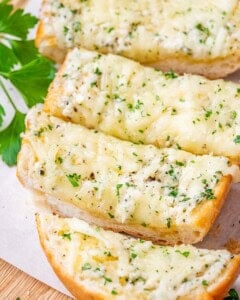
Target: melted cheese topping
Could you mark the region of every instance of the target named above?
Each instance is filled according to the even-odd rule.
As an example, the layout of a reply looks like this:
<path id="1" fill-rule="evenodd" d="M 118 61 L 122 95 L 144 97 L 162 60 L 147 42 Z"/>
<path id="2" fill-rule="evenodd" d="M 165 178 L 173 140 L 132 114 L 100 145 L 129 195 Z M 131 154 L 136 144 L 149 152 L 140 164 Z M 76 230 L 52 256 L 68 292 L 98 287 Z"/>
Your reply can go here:
<path id="1" fill-rule="evenodd" d="M 178 76 L 171 72 L 165 73 L 144 67 L 137 63 L 114 55 L 100 55 L 96 53 L 82 50 L 74 49 L 69 55 L 63 68 L 53 83 L 53 88 L 57 91 L 53 94 L 49 93 L 49 105 L 52 106 L 52 101 L 56 103 L 52 110 L 60 111 L 62 115 L 75 122 L 91 128 L 98 129 L 108 134 L 137 143 L 152 144 L 161 147 L 172 147 L 192 152 L 196 154 L 214 153 L 216 155 L 224 155 L 240 161 L 240 85 L 220 80 L 211 81 L 199 76 L 186 75 Z"/>
<path id="2" fill-rule="evenodd" d="M 56 37 L 58 46 L 64 49 L 76 46 L 92 50 L 98 50 L 102 52 L 111 52 L 120 54 L 142 62 L 154 62 L 168 57 L 183 57 L 194 60 L 205 61 L 238 53 L 240 36 L 239 27 L 239 1 L 235 0 L 222 1 L 216 0 L 193 0 L 185 0 L 184 3 L 180 0 L 161 1 L 157 0 L 100 0 L 96 1 L 92 0 L 83 1 L 69 0 L 49 0 L 44 2 L 42 17 L 44 24 L 45 35 Z"/>
<path id="3" fill-rule="evenodd" d="M 35 156 L 35 162 L 28 167 L 28 180 L 32 188 L 42 191 L 49 195 L 71 203 L 94 216 L 120 223 L 141 225 L 145 227 L 160 228 L 170 232 L 175 228 L 179 229 L 187 224 L 193 224 L 196 215 L 191 212 L 206 201 L 214 201 L 217 191 L 217 184 L 223 176 L 234 173 L 234 166 L 229 167 L 229 160 L 223 157 L 197 156 L 183 151 L 171 149 L 158 149 L 153 146 L 139 145 L 121 141 L 106 135 L 61 120 L 47 115 L 35 108 L 28 114 L 27 123 L 30 127 L 24 137 L 25 142 L 31 143 Z"/>
<path id="4" fill-rule="evenodd" d="M 108 296 L 112 295 L 115 299 L 125 299 L 174 300 L 181 296 L 195 293 L 200 294 L 214 286 L 222 276 L 224 271 L 231 260 L 231 254 L 225 250 L 210 250 L 198 249 L 192 246 L 184 245 L 172 247 L 160 246 L 153 245 L 151 242 L 135 239 L 119 234 L 104 230 L 97 227 L 91 226 L 84 222 L 76 219 L 63 219 L 50 215 L 40 216 L 40 228 L 43 232 L 44 238 L 45 249 L 51 253 L 59 266 L 78 283 L 85 286 L 88 289 L 104 296 Z"/>

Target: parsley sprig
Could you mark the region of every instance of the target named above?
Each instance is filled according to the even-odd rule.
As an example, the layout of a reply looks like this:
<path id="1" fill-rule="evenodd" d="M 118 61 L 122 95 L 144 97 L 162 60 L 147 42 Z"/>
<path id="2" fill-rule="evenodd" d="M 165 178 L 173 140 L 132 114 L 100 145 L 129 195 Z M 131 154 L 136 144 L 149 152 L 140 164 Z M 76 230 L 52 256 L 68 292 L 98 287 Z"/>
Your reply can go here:
<path id="1" fill-rule="evenodd" d="M 6 112 L 0 100 L 0 152 L 3 160 L 10 166 L 16 164 L 16 159 L 21 145 L 20 133 L 24 131 L 24 122 L 25 114 L 20 111 L 16 105 L 17 99 L 13 99 L 8 90 L 6 83 L 12 85 L 18 90 L 27 106 L 30 108 L 36 104 L 43 101 L 47 91 L 48 87 L 54 76 L 55 70 L 53 62 L 40 55 L 34 45 L 34 41 L 28 39 L 29 30 L 33 28 L 37 22 L 37 18 L 25 12 L 21 9 L 14 10 L 13 6 L 9 4 L 9 0 L 0 0 L 0 88 L 11 106 L 15 110 L 14 117 L 5 129 L 1 127 L 6 116 Z"/>

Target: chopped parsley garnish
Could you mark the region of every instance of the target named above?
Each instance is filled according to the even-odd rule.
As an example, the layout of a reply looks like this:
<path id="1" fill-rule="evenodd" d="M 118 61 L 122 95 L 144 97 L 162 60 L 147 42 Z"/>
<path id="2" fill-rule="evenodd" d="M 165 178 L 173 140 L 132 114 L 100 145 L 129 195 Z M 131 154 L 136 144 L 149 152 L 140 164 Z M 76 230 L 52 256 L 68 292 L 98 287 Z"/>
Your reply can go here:
<path id="1" fill-rule="evenodd" d="M 88 270 L 90 270 L 92 267 L 90 263 L 85 263 L 82 267 L 82 269 L 83 271 Z"/>
<path id="2" fill-rule="evenodd" d="M 123 184 L 117 184 L 116 187 L 116 195 L 119 196 L 120 194 L 120 190 L 123 186 Z"/>
<path id="3" fill-rule="evenodd" d="M 71 184 L 72 184 L 73 187 L 78 187 L 79 185 L 79 180 L 81 179 L 81 175 L 79 175 L 75 173 L 67 175 L 66 176 Z"/>
<path id="4" fill-rule="evenodd" d="M 188 257 L 190 253 L 191 252 L 187 251 L 181 252 L 180 250 L 176 250 L 176 252 L 184 256 L 184 257 Z"/>
<path id="5" fill-rule="evenodd" d="M 104 280 L 104 285 L 105 285 L 110 282 L 112 282 L 112 279 L 105 276 L 103 276 Z"/>
<path id="6" fill-rule="evenodd" d="M 164 75 L 166 79 L 173 79 L 178 78 L 177 74 L 172 71 L 168 71 L 170 72 L 165 72 Z"/>
<path id="7" fill-rule="evenodd" d="M 131 256 L 131 259 L 135 259 L 137 256 L 137 254 L 133 252 L 132 252 L 130 256 Z"/>
<path id="8" fill-rule="evenodd" d="M 178 189 L 174 187 L 172 188 L 171 189 L 171 190 L 168 195 L 172 197 L 177 197 L 178 195 Z"/>
<path id="9" fill-rule="evenodd" d="M 65 36 L 68 32 L 69 30 L 69 28 L 67 26 L 64 26 L 63 31 Z"/>
<path id="10" fill-rule="evenodd" d="M 185 166 L 185 163 L 183 162 L 177 161 L 175 162 L 177 166 Z"/>
<path id="11" fill-rule="evenodd" d="M 172 222 L 171 218 L 167 218 L 167 228 L 170 228 L 171 226 L 171 222 Z"/>
<path id="12" fill-rule="evenodd" d="M 204 192 L 201 193 L 201 196 L 209 200 L 215 199 L 214 193 L 212 189 L 207 188 Z"/>
<path id="13" fill-rule="evenodd" d="M 239 298 L 238 294 L 236 290 L 232 288 L 232 289 L 229 290 L 228 294 L 229 295 L 225 297 L 224 300 L 239 300 Z"/>
<path id="14" fill-rule="evenodd" d="M 101 74 L 102 76 L 102 73 L 98 67 L 97 67 L 94 72 L 96 74 L 100 76 Z"/>
<path id="15" fill-rule="evenodd" d="M 108 214 L 110 218 L 114 218 L 114 215 L 109 212 Z"/>
<path id="16" fill-rule="evenodd" d="M 202 33 L 203 37 L 204 38 L 199 40 L 201 44 L 202 43 L 205 43 L 207 39 L 210 35 L 210 32 L 208 28 L 204 26 L 200 23 L 199 22 L 196 26 L 196 30 L 197 29 Z"/>
<path id="17" fill-rule="evenodd" d="M 128 103 L 127 105 L 128 109 L 132 111 L 139 110 L 143 104 L 144 103 L 139 100 L 137 100 L 137 102 L 134 106 L 132 103 Z"/>
<path id="18" fill-rule="evenodd" d="M 235 111 L 231 111 L 230 113 L 230 117 L 232 120 L 236 119 L 237 115 L 237 112 Z"/>
<path id="19" fill-rule="evenodd" d="M 67 240 L 71 241 L 71 234 L 69 233 L 63 233 L 62 236 L 63 239 L 69 239 Z"/>
<path id="20" fill-rule="evenodd" d="M 234 143 L 239 144 L 240 144 L 240 135 L 237 135 L 235 139 L 234 138 Z"/>
<path id="21" fill-rule="evenodd" d="M 116 290 L 112 290 L 111 293 L 113 295 L 117 295 L 118 294 Z"/>
<path id="22" fill-rule="evenodd" d="M 110 27 L 107 32 L 109 33 L 113 31 L 114 29 L 114 27 Z"/>
<path id="23" fill-rule="evenodd" d="M 60 164 L 64 163 L 63 162 L 63 158 L 59 156 L 59 157 L 56 158 L 55 163 Z"/>
<path id="24" fill-rule="evenodd" d="M 203 280 L 202 283 L 203 286 L 208 286 L 208 282 L 205 280 Z"/>
<path id="25" fill-rule="evenodd" d="M 208 119 L 212 114 L 213 113 L 212 110 L 205 110 L 205 119 Z"/>

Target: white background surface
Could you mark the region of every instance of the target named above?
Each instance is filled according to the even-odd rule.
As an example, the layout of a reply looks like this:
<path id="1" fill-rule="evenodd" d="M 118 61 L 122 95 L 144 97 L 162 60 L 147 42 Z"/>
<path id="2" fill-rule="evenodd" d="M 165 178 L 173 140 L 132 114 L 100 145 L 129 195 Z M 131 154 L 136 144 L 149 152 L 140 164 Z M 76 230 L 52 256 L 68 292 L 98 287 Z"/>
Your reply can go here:
<path id="1" fill-rule="evenodd" d="M 64 293 L 69 294 L 56 277 L 48 264 L 46 259 L 40 248 L 36 231 L 34 213 L 36 212 L 36 208 L 33 203 L 31 194 L 25 189 L 21 185 L 18 181 L 15 174 L 15 168 L 8 168 L 0 159 L 0 220 L 1 236 L 0 257 L 21 269 L 32 276 Z M 233 186 L 231 190 L 226 203 L 222 211 L 213 228 L 205 240 L 198 246 L 212 248 L 218 248 L 224 245 L 230 237 L 240 240 L 240 184 Z M 40 0 L 31 0 L 25 9 L 35 14 L 38 14 L 40 4 Z M 237 82 L 240 77 L 240 71 L 239 74 L 231 77 Z M 235 286 L 240 293 L 240 278 Z"/>

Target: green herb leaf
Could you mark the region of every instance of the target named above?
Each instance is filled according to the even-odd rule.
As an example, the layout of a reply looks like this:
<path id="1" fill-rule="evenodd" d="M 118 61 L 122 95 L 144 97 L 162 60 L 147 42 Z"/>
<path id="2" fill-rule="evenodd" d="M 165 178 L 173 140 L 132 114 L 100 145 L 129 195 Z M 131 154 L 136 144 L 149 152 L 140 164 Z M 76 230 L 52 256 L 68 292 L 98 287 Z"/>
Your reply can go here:
<path id="1" fill-rule="evenodd" d="M 110 218 L 114 218 L 114 215 L 109 212 L 108 214 Z"/>
<path id="2" fill-rule="evenodd" d="M 105 286 L 108 282 L 112 282 L 112 279 L 105 276 L 103 276 L 104 280 L 104 284 Z"/>
<path id="3" fill-rule="evenodd" d="M 117 184 L 116 187 L 116 195 L 119 196 L 120 196 L 120 190 L 123 186 L 123 184 Z"/>
<path id="4" fill-rule="evenodd" d="M 17 160 L 17 155 L 20 149 L 21 141 L 20 137 L 20 133 L 24 131 L 25 127 L 24 125 L 24 121 L 25 115 L 17 111 L 16 111 L 15 115 L 11 123 L 7 128 L 0 132 L 0 153 L 2 156 L 3 161 L 10 166 L 15 165 Z"/>
<path id="5" fill-rule="evenodd" d="M 167 218 L 167 228 L 170 228 L 171 226 L 171 222 L 172 222 L 171 218 Z"/>
<path id="6" fill-rule="evenodd" d="M 181 252 L 180 250 L 176 250 L 176 252 L 184 256 L 184 257 L 188 257 L 190 253 L 191 252 L 187 251 Z"/>
<path id="7" fill-rule="evenodd" d="M 137 254 L 133 252 L 131 254 L 131 259 L 135 259 L 137 256 Z"/>
<path id="8" fill-rule="evenodd" d="M 235 139 L 234 138 L 234 142 L 237 144 L 240 144 L 240 135 L 237 135 Z"/>
<path id="9" fill-rule="evenodd" d="M 23 40 L 19 41 L 15 40 L 12 40 L 11 43 L 12 48 L 15 55 L 21 64 L 24 65 L 35 59 L 39 57 L 39 54 L 37 49 L 34 44 L 34 41 L 32 40 L 26 40 L 28 41 Z"/>
<path id="10" fill-rule="evenodd" d="M 82 267 L 82 269 L 83 271 L 88 270 L 90 270 L 92 267 L 90 263 L 85 263 Z"/>
<path id="11" fill-rule="evenodd" d="M 50 83 L 53 78 L 55 71 L 54 64 L 50 61 L 39 54 L 32 40 L 27 40 L 27 36 L 30 29 L 34 27 L 37 22 L 37 18 L 25 12 L 21 9 L 14 10 L 12 5 L 9 4 L 10 0 L 0 0 L 0 81 L 0 87 L 6 96 L 10 104 L 15 111 L 15 115 L 12 121 L 7 128 L 0 132 L 0 153 L 4 161 L 10 166 L 15 164 L 17 159 L 17 155 L 20 148 L 20 134 L 24 129 L 24 115 L 17 108 L 15 101 L 8 92 L 4 82 L 1 78 L 2 77 L 10 81 L 18 90 L 29 108 L 36 104 L 43 101 Z M 2 124 L 5 111 L 1 105 L 0 110 L 0 127 Z"/>
<path id="12" fill-rule="evenodd" d="M 203 286 L 208 286 L 208 282 L 205 280 L 203 280 L 202 283 Z"/>
<path id="13" fill-rule="evenodd" d="M 170 72 L 165 72 L 164 75 L 166 79 L 173 79 L 178 78 L 177 74 L 172 71 L 168 71 Z"/>
<path id="14" fill-rule="evenodd" d="M 100 76 L 101 74 L 102 76 L 102 73 L 98 67 L 97 67 L 94 72 L 95 74 Z"/>
<path id="15" fill-rule="evenodd" d="M 33 28 L 37 22 L 37 18 L 29 14 L 24 12 L 23 9 L 18 9 L 14 11 L 13 10 L 13 6 L 8 4 L 10 2 L 7 0 L 5 0 L 0 3 L 0 32 L 3 33 L 11 35 L 15 37 L 18 37 L 22 39 L 26 39 L 29 29 Z"/>
<path id="16" fill-rule="evenodd" d="M 112 290 L 111 293 L 113 295 L 117 295 L 118 294 L 116 290 Z"/>
<path id="17" fill-rule="evenodd" d="M 5 115 L 5 111 L 2 105 L 0 103 L 0 127 L 1 127 L 3 122 L 3 118 Z"/>
<path id="18" fill-rule="evenodd" d="M 8 76 L 7 74 L 11 69 L 12 67 L 18 63 L 18 61 L 15 55 L 11 49 L 3 44 L 0 43 L 0 75 L 1 75 L 6 73 L 6 76 Z"/>
<path id="19" fill-rule="evenodd" d="M 215 197 L 214 193 L 212 189 L 207 188 L 204 192 L 201 193 L 201 196 L 209 200 L 215 199 Z"/>
<path id="20" fill-rule="evenodd" d="M 238 294 L 236 290 L 232 288 L 232 289 L 229 290 L 228 295 L 228 296 L 223 299 L 225 300 L 239 300 L 239 298 Z"/>
<path id="21" fill-rule="evenodd" d="M 20 69 L 10 73 L 8 78 L 12 82 L 22 95 L 27 105 L 30 107 L 34 106 L 36 103 L 43 102 L 47 92 L 48 87 L 52 80 L 53 79 L 55 70 L 54 70 L 52 62 L 45 58 L 41 57 L 41 58 L 36 59 L 25 65 Z"/>
<path id="22" fill-rule="evenodd" d="M 71 234 L 69 233 L 63 233 L 62 236 L 63 239 L 69 239 L 67 240 L 71 241 Z"/>
<path id="23" fill-rule="evenodd" d="M 66 176 L 71 184 L 72 184 L 73 187 L 78 187 L 79 185 L 79 180 L 81 179 L 81 175 L 79 175 L 75 173 L 67 175 Z"/>

